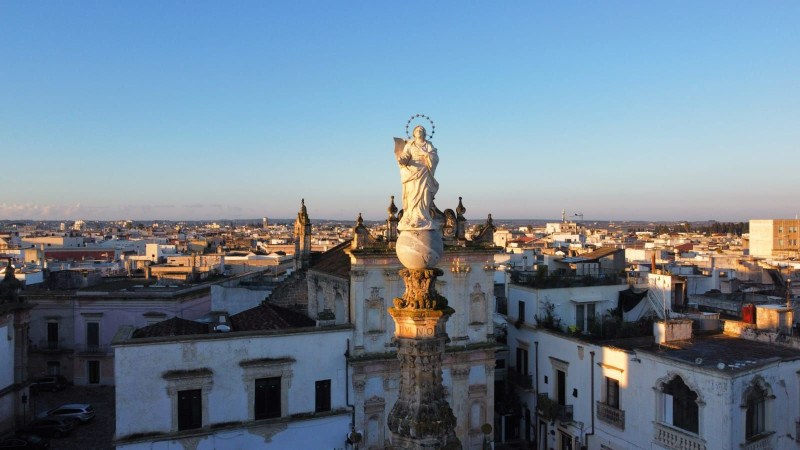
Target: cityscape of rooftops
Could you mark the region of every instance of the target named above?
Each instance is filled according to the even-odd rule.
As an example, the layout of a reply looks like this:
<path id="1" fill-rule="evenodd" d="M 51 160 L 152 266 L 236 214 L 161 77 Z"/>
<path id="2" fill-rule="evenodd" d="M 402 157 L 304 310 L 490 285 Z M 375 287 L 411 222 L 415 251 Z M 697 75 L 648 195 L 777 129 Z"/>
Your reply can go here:
<path id="1" fill-rule="evenodd" d="M 800 314 L 800 208 L 796 168 L 800 151 L 800 2 L 746 2 L 467 3 L 463 2 L 147 2 L 6 2 L 0 6 L 0 148 L 3 158 L 0 221 L 0 449 L 361 449 L 758 450 L 800 448 Z"/>

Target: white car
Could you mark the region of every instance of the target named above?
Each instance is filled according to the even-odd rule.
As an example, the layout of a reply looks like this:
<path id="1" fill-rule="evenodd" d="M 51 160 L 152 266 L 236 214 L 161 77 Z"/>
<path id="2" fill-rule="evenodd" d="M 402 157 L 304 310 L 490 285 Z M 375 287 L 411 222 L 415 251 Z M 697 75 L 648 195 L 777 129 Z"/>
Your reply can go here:
<path id="1" fill-rule="evenodd" d="M 95 412 L 93 406 L 90 404 L 69 404 L 65 405 L 62 405 L 58 407 L 39 414 L 39 418 L 46 417 L 55 417 L 76 419 L 83 423 L 90 421 L 95 417 Z"/>

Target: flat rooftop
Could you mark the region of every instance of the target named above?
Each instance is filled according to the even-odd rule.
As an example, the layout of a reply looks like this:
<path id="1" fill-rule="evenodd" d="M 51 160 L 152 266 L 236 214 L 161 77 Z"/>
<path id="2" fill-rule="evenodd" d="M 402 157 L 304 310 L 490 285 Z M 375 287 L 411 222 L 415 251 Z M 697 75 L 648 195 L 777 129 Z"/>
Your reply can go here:
<path id="1" fill-rule="evenodd" d="M 707 336 L 696 336 L 690 340 L 673 342 L 660 346 L 654 343 L 648 346 L 636 347 L 635 350 L 659 356 L 664 358 L 689 364 L 706 369 L 724 373 L 736 373 L 767 365 L 776 361 L 787 361 L 800 359 L 800 350 L 769 343 L 745 339 L 730 335 L 722 334 L 716 334 Z"/>

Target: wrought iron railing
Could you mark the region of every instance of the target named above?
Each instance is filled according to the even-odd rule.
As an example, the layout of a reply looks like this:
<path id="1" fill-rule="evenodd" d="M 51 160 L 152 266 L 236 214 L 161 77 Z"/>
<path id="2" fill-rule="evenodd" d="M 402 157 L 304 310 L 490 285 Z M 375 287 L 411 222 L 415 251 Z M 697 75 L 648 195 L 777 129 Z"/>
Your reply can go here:
<path id="1" fill-rule="evenodd" d="M 517 367 L 508 367 L 508 377 L 511 383 L 523 388 L 528 389 L 532 389 L 533 385 L 532 374 L 523 374 L 517 371 Z"/>

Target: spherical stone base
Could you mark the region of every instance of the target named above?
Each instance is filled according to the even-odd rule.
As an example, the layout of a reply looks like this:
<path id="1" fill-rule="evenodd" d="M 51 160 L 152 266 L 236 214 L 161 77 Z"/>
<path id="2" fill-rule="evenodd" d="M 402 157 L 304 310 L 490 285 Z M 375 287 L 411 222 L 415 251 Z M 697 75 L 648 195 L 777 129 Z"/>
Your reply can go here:
<path id="1" fill-rule="evenodd" d="M 396 252 L 399 260 L 407 269 L 418 269 L 433 268 L 439 261 L 443 253 L 443 243 L 441 232 L 437 230 L 407 230 L 400 233 L 396 243 Z"/>

